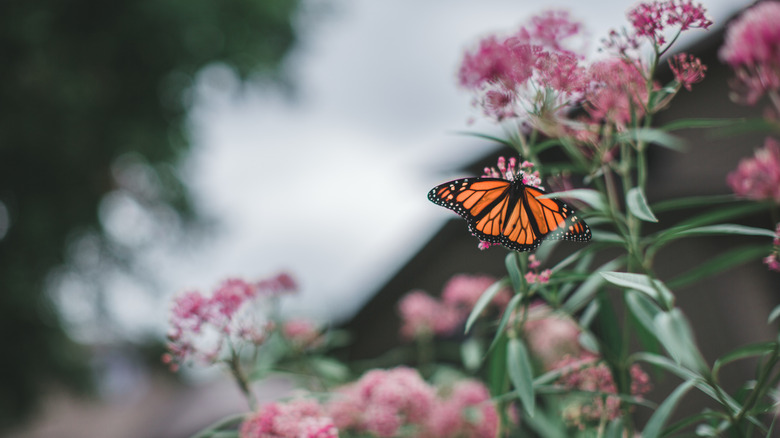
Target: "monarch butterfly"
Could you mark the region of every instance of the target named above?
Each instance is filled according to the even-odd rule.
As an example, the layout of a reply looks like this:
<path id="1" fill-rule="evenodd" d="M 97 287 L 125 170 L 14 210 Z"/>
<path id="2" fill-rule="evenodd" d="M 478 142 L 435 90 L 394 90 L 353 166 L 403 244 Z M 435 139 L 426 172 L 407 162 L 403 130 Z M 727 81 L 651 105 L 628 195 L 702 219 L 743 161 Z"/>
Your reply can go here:
<path id="1" fill-rule="evenodd" d="M 503 245 L 508 248 L 519 251 L 530 251 L 538 247 L 543 239 L 558 239 L 574 241 L 590 241 L 591 232 L 587 224 L 575 215 L 575 211 L 565 203 L 556 199 L 540 197 L 546 193 L 539 188 L 524 184 L 521 174 L 513 180 L 485 177 L 457 179 L 437 186 L 428 193 L 428 199 L 434 203 L 454 211 L 466 220 L 470 232 L 483 241 Z"/>

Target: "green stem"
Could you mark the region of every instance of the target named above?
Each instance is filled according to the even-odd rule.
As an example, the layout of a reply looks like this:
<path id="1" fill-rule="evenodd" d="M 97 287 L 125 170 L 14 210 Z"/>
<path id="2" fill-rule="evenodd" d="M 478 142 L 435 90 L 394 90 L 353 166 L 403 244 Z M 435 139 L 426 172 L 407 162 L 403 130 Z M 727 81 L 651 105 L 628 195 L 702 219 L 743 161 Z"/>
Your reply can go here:
<path id="1" fill-rule="evenodd" d="M 251 411 L 255 411 L 257 408 L 257 402 L 255 396 L 251 390 L 248 380 L 240 364 L 240 356 L 231 345 L 230 351 L 231 356 L 228 362 L 229 368 L 235 380 L 247 401 Z"/>

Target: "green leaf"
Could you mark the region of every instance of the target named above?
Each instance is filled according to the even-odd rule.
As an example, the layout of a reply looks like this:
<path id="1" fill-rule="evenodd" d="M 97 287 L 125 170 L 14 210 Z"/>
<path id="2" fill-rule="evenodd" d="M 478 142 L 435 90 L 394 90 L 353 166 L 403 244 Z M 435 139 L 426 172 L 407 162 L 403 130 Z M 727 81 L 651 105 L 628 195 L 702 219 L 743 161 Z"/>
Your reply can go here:
<path id="1" fill-rule="evenodd" d="M 738 135 L 744 133 L 750 133 L 754 134 L 759 133 L 772 133 L 776 134 L 780 132 L 777 124 L 765 119 L 757 119 L 740 119 L 740 122 L 729 126 L 717 129 L 714 134 L 720 137 Z"/>
<path id="2" fill-rule="evenodd" d="M 744 119 L 719 119 L 697 118 L 687 119 L 676 120 L 661 127 L 658 129 L 665 131 L 672 131 L 681 129 L 702 128 L 711 128 L 726 127 L 736 125 L 740 123 L 744 123 Z"/>
<path id="3" fill-rule="evenodd" d="M 331 382 L 345 382 L 350 376 L 350 370 L 346 365 L 339 361 L 332 358 L 320 356 L 315 356 L 310 358 L 310 363 L 317 375 Z"/>
<path id="4" fill-rule="evenodd" d="M 701 375 L 706 374 L 708 369 L 706 364 L 695 342 L 692 331 L 687 320 L 677 307 L 671 310 L 657 314 L 654 319 L 655 332 L 660 342 L 675 361 L 681 365 Z"/>
<path id="5" fill-rule="evenodd" d="M 622 418 L 618 417 L 610 422 L 606 429 L 605 438 L 623 438 L 623 427 L 624 429 Z"/>
<path id="6" fill-rule="evenodd" d="M 502 334 L 496 342 L 496 348 L 492 349 L 488 357 L 488 382 L 491 394 L 501 394 L 506 392 L 508 383 L 507 376 L 507 346 L 508 340 L 507 336 Z"/>
<path id="7" fill-rule="evenodd" d="M 461 343 L 461 347 L 460 349 L 462 362 L 465 368 L 470 371 L 476 371 L 481 365 L 483 354 L 483 346 L 480 340 L 476 338 L 471 337 Z"/>
<path id="8" fill-rule="evenodd" d="M 590 302 L 597 291 L 603 284 L 605 280 L 600 274 L 606 271 L 611 271 L 624 265 L 624 257 L 618 257 L 597 268 L 566 301 L 562 307 L 565 312 L 569 314 L 574 314 L 580 310 Z"/>
<path id="9" fill-rule="evenodd" d="M 511 284 L 515 293 L 523 293 L 525 289 L 526 283 L 520 265 L 520 254 L 514 251 L 510 251 L 505 258 L 505 266 L 509 275 L 509 279 L 511 280 Z"/>
<path id="10" fill-rule="evenodd" d="M 639 187 L 634 187 L 627 192 L 626 199 L 627 206 L 633 215 L 639 219 L 648 222 L 658 222 L 658 219 L 657 219 L 648 205 L 643 190 Z"/>
<path id="11" fill-rule="evenodd" d="M 677 233 L 677 237 L 683 237 L 693 235 L 706 235 L 729 234 L 733 234 L 749 236 L 763 236 L 773 238 L 775 235 L 774 231 L 768 229 L 752 227 L 735 224 L 720 224 L 718 225 L 704 226 L 682 230 Z"/>
<path id="12" fill-rule="evenodd" d="M 468 317 L 465 328 L 465 332 L 468 333 L 476 320 L 489 303 L 490 303 L 497 293 L 507 285 L 507 280 L 504 278 L 491 285 L 478 299 Z"/>
<path id="13" fill-rule="evenodd" d="M 616 363 L 625 356 L 626 345 L 623 341 L 622 332 L 614 306 L 606 293 L 601 291 L 595 301 L 599 303 L 599 311 L 594 321 L 593 332 L 598 333 L 600 337 L 595 340 L 599 341 L 599 350 L 609 365 Z M 587 339 L 580 339 L 583 340 L 587 342 Z"/>
<path id="14" fill-rule="evenodd" d="M 659 280 L 655 279 L 650 279 L 647 275 L 634 273 L 618 272 L 601 272 L 602 276 L 611 283 L 629 289 L 634 289 L 644 293 L 655 300 L 662 308 L 669 309 L 673 306 L 674 300 L 674 296 L 670 290 Z"/>
<path id="15" fill-rule="evenodd" d="M 574 189 L 570 190 L 550 193 L 540 196 L 540 198 L 566 198 L 575 199 L 584 202 L 589 205 L 594 209 L 600 211 L 607 211 L 606 209 L 607 203 L 602 193 L 592 189 Z"/>
<path id="16" fill-rule="evenodd" d="M 646 295 L 635 290 L 629 290 L 626 294 L 626 303 L 628 308 L 637 320 L 648 332 L 653 333 L 654 331 L 654 322 L 655 318 L 662 310 L 657 304 L 646 296 Z"/>
<path id="17" fill-rule="evenodd" d="M 640 141 L 646 143 L 652 143 L 670 149 L 678 151 L 685 151 L 685 141 L 678 137 L 662 130 L 651 128 L 640 128 L 638 129 L 629 129 L 617 137 L 618 142 L 629 142 Z"/>
<path id="18" fill-rule="evenodd" d="M 715 195 L 711 196 L 699 196 L 680 198 L 661 201 L 652 205 L 652 210 L 656 212 L 670 211 L 682 209 L 699 208 L 703 206 L 713 205 L 727 203 L 732 203 L 739 200 L 733 195 Z"/>
<path id="19" fill-rule="evenodd" d="M 730 268 L 746 262 L 760 258 L 766 254 L 767 250 L 766 245 L 751 245 L 737 248 L 726 252 L 704 262 L 668 282 L 668 286 L 673 289 L 683 287 L 710 276 L 722 273 Z"/>
<path id="20" fill-rule="evenodd" d="M 535 393 L 533 383 L 532 365 L 526 348 L 521 339 L 513 338 L 508 340 L 507 355 L 507 368 L 509 376 L 526 413 L 530 416 L 534 416 L 535 406 Z"/>
<path id="21" fill-rule="evenodd" d="M 510 300 L 505 308 L 501 319 L 493 339 L 487 351 L 492 351 L 497 344 L 500 338 L 506 335 L 504 331 L 507 324 L 511 316 L 523 297 L 524 296 L 520 294 L 515 294 Z"/>
<path id="22" fill-rule="evenodd" d="M 722 366 L 735 361 L 751 357 L 765 355 L 773 352 L 777 347 L 777 343 L 773 341 L 767 341 L 769 342 L 764 342 L 747 345 L 734 350 L 722 356 L 715 361 L 713 367 L 713 375 L 717 376 L 719 371 Z"/>
<path id="23" fill-rule="evenodd" d="M 690 229 L 739 217 L 748 215 L 768 208 L 768 204 L 756 202 L 720 208 L 713 211 L 709 211 L 690 219 L 686 220 L 675 226 L 666 230 L 649 237 L 654 243 L 653 247 L 658 247 L 670 240 L 676 238 L 678 234 Z"/>
<path id="24" fill-rule="evenodd" d="M 656 438 L 661 436 L 662 429 L 682 397 L 695 385 L 696 381 L 686 381 L 677 387 L 664 401 L 655 411 L 648 421 L 642 433 L 642 438 Z"/>
<path id="25" fill-rule="evenodd" d="M 592 230 L 592 238 L 594 242 L 607 243 L 621 245 L 625 244 L 625 240 L 619 235 L 615 233 L 598 230 Z"/>
<path id="26" fill-rule="evenodd" d="M 206 428 L 196 434 L 191 437 L 193 438 L 206 438 L 211 437 L 218 433 L 220 429 L 230 426 L 237 425 L 244 421 L 245 414 L 239 415 L 234 415 L 217 421 L 213 423 Z"/>
<path id="27" fill-rule="evenodd" d="M 775 321 L 780 314 L 780 305 L 777 305 L 771 312 L 768 318 L 768 323 L 771 323 Z"/>

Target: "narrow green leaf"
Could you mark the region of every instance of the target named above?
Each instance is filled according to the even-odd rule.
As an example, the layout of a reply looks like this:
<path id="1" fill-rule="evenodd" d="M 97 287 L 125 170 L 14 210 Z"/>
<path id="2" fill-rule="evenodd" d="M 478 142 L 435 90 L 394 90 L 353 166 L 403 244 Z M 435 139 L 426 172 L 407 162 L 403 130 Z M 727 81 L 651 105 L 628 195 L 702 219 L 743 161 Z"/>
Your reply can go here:
<path id="1" fill-rule="evenodd" d="M 592 301 L 587 307 L 580 318 L 579 323 L 580 327 L 585 328 L 590 327 L 591 323 L 598 313 L 600 308 L 600 305 L 598 301 Z"/>
<path id="2" fill-rule="evenodd" d="M 507 336 L 503 335 L 498 338 L 496 344 L 496 348 L 492 349 L 488 357 L 488 383 L 491 394 L 502 394 L 508 390 L 507 367 L 507 346 L 508 340 Z"/>
<path id="3" fill-rule="evenodd" d="M 768 323 L 771 323 L 775 321 L 780 315 L 780 305 L 777 305 L 771 312 L 768 318 Z"/>
<path id="4" fill-rule="evenodd" d="M 499 340 L 499 338 L 505 335 L 504 331 L 507 324 L 511 317 L 511 316 L 523 297 L 521 294 L 516 294 L 511 298 L 504 311 L 501 319 L 493 339 L 487 351 L 492 351 L 497 344 Z"/>
<path id="5" fill-rule="evenodd" d="M 687 320 L 677 307 L 668 311 L 657 314 L 654 319 L 655 332 L 660 342 L 676 362 L 685 367 L 701 375 L 707 373 L 707 366 L 695 342 L 691 328 Z"/>
<path id="6" fill-rule="evenodd" d="M 606 211 L 607 203 L 602 193 L 592 189 L 573 189 L 571 190 L 549 193 L 547 193 L 539 198 L 566 198 L 575 199 L 586 203 L 596 210 L 601 211 Z"/>
<path id="7" fill-rule="evenodd" d="M 654 320 L 657 314 L 661 313 L 662 309 L 653 301 L 646 296 L 646 295 L 635 290 L 629 290 L 626 294 L 626 305 L 637 320 L 648 332 L 653 333 L 654 331 Z"/>
<path id="8" fill-rule="evenodd" d="M 612 364 L 616 363 L 626 355 L 626 346 L 623 340 L 622 332 L 617 313 L 608 295 L 602 289 L 595 300 L 599 305 L 599 311 L 593 323 L 593 332 L 600 334 L 596 339 L 599 343 L 599 350 L 608 364 Z"/>
<path id="9" fill-rule="evenodd" d="M 652 205 L 652 210 L 656 212 L 672 211 L 682 209 L 699 208 L 705 206 L 727 203 L 732 203 L 739 200 L 733 195 L 714 195 L 712 196 L 698 196 L 672 199 L 660 201 Z"/>
<path id="10" fill-rule="evenodd" d="M 567 438 L 571 436 L 565 426 L 564 422 L 560 421 L 560 417 L 554 414 L 555 411 L 551 409 L 552 415 L 540 409 L 535 414 L 533 417 L 523 418 L 523 422 L 536 432 L 537 436 L 541 436 L 547 438 Z"/>
<path id="11" fill-rule="evenodd" d="M 732 206 L 725 206 L 716 210 L 709 211 L 684 221 L 678 224 L 673 227 L 651 236 L 652 241 L 656 242 L 654 246 L 658 246 L 667 241 L 676 237 L 680 233 L 693 228 L 702 226 L 749 215 L 759 211 L 766 210 L 769 206 L 764 203 L 758 203 L 754 202 Z"/>
<path id="12" fill-rule="evenodd" d="M 309 362 L 319 376 L 326 380 L 333 382 L 344 382 L 350 377 L 350 370 L 345 364 L 332 358 L 321 356 L 314 356 L 309 359 Z"/>
<path id="13" fill-rule="evenodd" d="M 692 269 L 676 277 L 668 282 L 668 286 L 673 289 L 683 287 L 710 276 L 722 273 L 727 270 L 743 263 L 763 257 L 767 251 L 766 245 L 751 245 L 737 248 L 726 252 L 699 264 Z"/>
<path id="14" fill-rule="evenodd" d="M 517 252 L 513 251 L 508 253 L 505 259 L 505 266 L 509 275 L 509 279 L 511 280 L 511 284 L 515 293 L 523 293 L 526 284 L 520 266 L 520 256 Z"/>
<path id="15" fill-rule="evenodd" d="M 717 129 L 715 133 L 718 137 L 737 135 L 744 133 L 750 133 L 754 134 L 759 133 L 773 133 L 777 134 L 780 130 L 778 129 L 777 124 L 765 119 L 758 119 L 755 118 L 751 119 L 741 119 L 739 123 Z"/>
<path id="16" fill-rule="evenodd" d="M 605 438 L 623 438 L 623 431 L 624 427 L 623 422 L 621 417 L 619 417 L 614 420 L 610 421 L 610 422 L 606 429 Z"/>
<path id="17" fill-rule="evenodd" d="M 634 289 L 644 293 L 655 300 L 663 308 L 668 309 L 672 307 L 674 302 L 674 296 L 670 290 L 659 280 L 655 279 L 650 279 L 647 275 L 634 273 L 618 272 L 601 272 L 602 276 L 611 283 L 629 289 Z"/>
<path id="18" fill-rule="evenodd" d="M 678 151 L 685 151 L 685 141 L 679 137 L 658 129 L 650 128 L 641 128 L 637 129 L 629 129 L 617 137 L 618 142 L 629 142 L 640 141 L 646 143 L 652 143 L 670 149 Z"/>
<path id="19" fill-rule="evenodd" d="M 598 230 L 592 230 L 592 238 L 594 242 L 607 243 L 621 245 L 625 244 L 625 240 L 619 235 L 615 233 Z"/>
<path id="20" fill-rule="evenodd" d="M 475 304 L 468 317 L 465 327 L 465 332 L 468 333 L 476 320 L 489 303 L 490 303 L 497 293 L 507 285 L 507 279 L 505 278 L 492 284 L 489 288 L 484 291 Z"/>
<path id="21" fill-rule="evenodd" d="M 744 119 L 720 119 L 698 118 L 694 118 L 690 119 L 686 119 L 676 120 L 661 127 L 658 129 L 665 131 L 672 131 L 681 129 L 700 128 L 711 128 L 726 127 L 739 124 L 744 122 Z"/>
<path id="22" fill-rule="evenodd" d="M 227 427 L 231 427 L 235 425 L 239 424 L 243 421 L 245 416 L 243 413 L 239 415 L 234 415 L 217 421 L 213 423 L 193 436 L 192 438 L 204 438 L 211 437 L 221 429 Z"/>
<path id="23" fill-rule="evenodd" d="M 715 225 L 692 228 L 678 232 L 676 236 L 680 237 L 692 235 L 705 235 L 728 234 L 733 234 L 749 236 L 763 236 L 773 238 L 775 234 L 774 231 L 768 229 L 752 227 L 735 224 L 718 224 L 720 225 Z"/>
<path id="24" fill-rule="evenodd" d="M 658 220 L 653 213 L 648 204 L 643 191 L 640 187 L 634 187 L 627 192 L 626 197 L 626 205 L 633 215 L 641 220 L 648 222 L 658 222 Z"/>
<path id="25" fill-rule="evenodd" d="M 648 421 L 642 433 L 642 438 L 656 438 L 661 436 L 662 429 L 682 397 L 695 385 L 696 381 L 686 381 L 677 387 L 664 401 L 653 414 Z"/>
<path id="26" fill-rule="evenodd" d="M 533 383 L 532 365 L 526 348 L 521 339 L 513 338 L 508 340 L 507 357 L 507 368 L 510 379 L 516 390 L 525 411 L 529 416 L 533 416 L 535 409 L 535 393 Z"/>
<path id="27" fill-rule="evenodd" d="M 606 271 L 611 271 L 624 265 L 624 257 L 618 257 L 597 268 L 566 301 L 561 308 L 568 314 L 574 314 L 580 310 L 590 302 L 597 291 L 603 284 L 605 280 L 600 274 Z"/>
<path id="28" fill-rule="evenodd" d="M 769 342 L 764 342 L 747 345 L 734 350 L 726 354 L 715 360 L 713 367 L 713 375 L 717 376 L 719 371 L 722 366 L 735 361 L 751 357 L 765 355 L 773 352 L 777 347 L 777 343 L 773 341 L 767 341 Z"/>

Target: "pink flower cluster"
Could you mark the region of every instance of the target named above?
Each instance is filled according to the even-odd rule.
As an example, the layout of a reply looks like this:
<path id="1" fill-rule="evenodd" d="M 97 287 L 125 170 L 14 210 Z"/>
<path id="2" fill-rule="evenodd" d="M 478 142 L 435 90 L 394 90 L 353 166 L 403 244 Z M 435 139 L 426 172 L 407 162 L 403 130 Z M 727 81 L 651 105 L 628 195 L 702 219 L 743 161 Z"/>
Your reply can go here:
<path id="1" fill-rule="evenodd" d="M 410 292 L 401 299 L 398 308 L 402 323 L 400 331 L 403 338 L 410 339 L 440 335 L 447 335 L 463 324 L 482 293 L 496 281 L 492 276 L 474 276 L 461 274 L 452 277 L 444 287 L 440 300 L 418 290 Z M 498 310 L 503 309 L 511 298 L 510 289 L 503 289 L 494 296 L 491 304 L 493 309 Z"/>
<path id="2" fill-rule="evenodd" d="M 434 387 L 427 384 L 413 368 L 399 367 L 394 369 L 369 371 L 353 384 L 340 388 L 327 404 L 325 408 L 340 430 L 367 433 L 380 437 L 398 436 L 403 427 L 405 436 L 425 438 L 443 438 L 455 436 L 482 437 L 494 437 L 498 427 L 498 416 L 487 389 L 481 383 L 469 380 L 456 383 L 447 397 L 438 396 Z"/>
<path id="3" fill-rule="evenodd" d="M 667 42 L 663 34 L 670 26 L 683 31 L 693 28 L 699 28 L 708 29 L 713 23 L 706 17 L 705 10 L 701 4 L 694 4 L 692 0 L 668 0 L 664 1 L 641 3 L 629 11 L 627 15 L 637 37 L 646 38 L 659 46 L 663 46 Z"/>
<path id="4" fill-rule="evenodd" d="M 611 372 L 607 366 L 591 353 L 586 352 L 577 357 L 566 357 L 554 365 L 554 369 L 559 369 L 564 371 L 557 383 L 568 389 L 609 394 L 617 394 L 617 388 L 614 382 Z M 621 402 L 619 398 L 615 396 L 602 397 L 596 395 L 584 403 L 580 397 L 572 400 L 564 410 L 564 416 L 567 422 L 582 429 L 587 425 L 600 420 L 605 417 L 611 420 L 620 416 Z M 630 370 L 631 380 L 631 395 L 640 398 L 650 390 L 649 376 L 635 363 Z"/>
<path id="5" fill-rule="evenodd" d="M 583 350 L 579 342 L 580 328 L 572 318 L 562 313 L 556 313 L 547 305 L 537 301 L 531 305 L 528 312 L 528 317 L 523 326 L 523 333 L 529 348 L 534 357 L 538 359 L 546 370 L 552 370 L 554 365 L 562 358 L 568 356 L 578 356 Z"/>
<path id="6" fill-rule="evenodd" d="M 465 53 L 458 75 L 460 85 L 477 93 L 476 103 L 481 105 L 486 115 L 499 120 L 523 115 L 524 99 L 536 103 L 551 99 L 538 99 L 537 94 L 549 92 L 555 104 L 543 111 L 557 112 L 568 102 L 583 91 L 586 83 L 582 81 L 582 69 L 579 65 L 580 56 L 572 50 L 566 48 L 572 40 L 579 36 L 583 25 L 572 20 L 567 11 L 549 11 L 533 18 L 516 32 L 507 37 L 490 36 L 482 40 L 476 50 Z"/>
<path id="7" fill-rule="evenodd" d="M 303 350 L 316 347 L 322 344 L 323 340 L 321 331 L 319 327 L 311 321 L 306 319 L 292 319 L 283 323 L 281 327 L 281 332 L 284 338 L 288 340 L 295 348 Z"/>
<path id="8" fill-rule="evenodd" d="M 649 75 L 644 62 L 629 52 L 639 48 L 644 40 L 651 42 L 659 53 L 666 42 L 664 32 L 672 28 L 679 32 L 694 28 L 708 28 L 712 23 L 705 15 L 704 7 L 689 0 L 668 0 L 659 2 L 641 3 L 627 14 L 634 31 L 611 32 L 605 44 L 608 49 L 617 49 L 617 56 L 586 66 L 582 56 L 570 43 L 582 37 L 582 25 L 572 20 L 567 12 L 559 11 L 547 12 L 532 18 L 516 32 L 506 37 L 490 36 L 482 40 L 476 49 L 465 53 L 458 75 L 460 85 L 476 93 L 475 104 L 481 106 L 485 115 L 500 121 L 507 118 L 517 118 L 552 137 L 564 135 L 589 138 L 589 130 L 575 127 L 580 124 L 597 126 L 606 120 L 620 128 L 633 118 L 641 118 L 647 110 Z M 677 56 L 671 64 L 678 82 L 688 89 L 703 78 L 705 68 L 698 59 L 688 56 Z M 573 123 L 567 119 L 569 110 L 578 105 L 587 109 L 589 117 Z"/>
<path id="9" fill-rule="evenodd" d="M 200 361 L 204 363 L 213 363 L 218 360 L 223 347 L 229 342 L 249 342 L 256 345 L 263 343 L 271 327 L 271 323 L 267 321 L 257 321 L 254 314 L 249 311 L 252 304 L 262 298 L 269 298 L 296 291 L 296 283 L 286 272 L 271 278 L 254 283 L 250 283 L 240 279 L 230 279 L 223 282 L 209 298 L 198 291 L 188 291 L 175 297 L 169 318 L 168 353 L 163 356 L 163 360 L 176 370 L 179 364 L 192 360 Z"/>
<path id="10" fill-rule="evenodd" d="M 769 269 L 775 271 L 780 272 L 780 222 L 776 225 L 775 236 L 773 242 L 773 251 L 764 259 L 764 263 L 768 266 Z"/>
<path id="11" fill-rule="evenodd" d="M 767 138 L 763 148 L 756 150 L 754 157 L 741 160 L 736 170 L 728 174 L 727 182 L 736 195 L 755 200 L 771 200 L 780 205 L 780 143 L 771 138 Z"/>
<path id="12" fill-rule="evenodd" d="M 550 269 L 546 269 L 538 273 L 538 268 L 541 266 L 541 262 L 537 260 L 535 255 L 533 254 L 529 256 L 529 270 L 524 276 L 526 281 L 530 284 L 536 283 L 543 284 L 548 283 L 552 272 Z"/>
<path id="13" fill-rule="evenodd" d="M 242 424 L 240 431 L 240 438 L 338 438 L 338 431 L 332 419 L 325 414 L 323 409 L 316 401 L 307 399 L 297 399 L 284 403 L 273 402 L 263 406 Z"/>
<path id="14" fill-rule="evenodd" d="M 731 87 L 736 91 L 732 98 L 752 106 L 766 93 L 774 93 L 777 100 L 776 92 L 780 89 L 780 25 L 780 3 L 773 0 L 759 3 L 743 13 L 741 17 L 733 22 L 726 31 L 725 41 L 719 52 L 720 59 L 729 64 L 735 71 L 736 77 Z"/>

